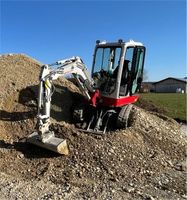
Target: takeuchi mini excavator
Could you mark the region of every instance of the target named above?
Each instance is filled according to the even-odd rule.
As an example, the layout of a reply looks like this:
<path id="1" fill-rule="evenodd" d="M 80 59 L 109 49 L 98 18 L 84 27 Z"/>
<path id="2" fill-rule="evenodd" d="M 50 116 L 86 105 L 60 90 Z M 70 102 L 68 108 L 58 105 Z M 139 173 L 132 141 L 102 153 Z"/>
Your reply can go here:
<path id="1" fill-rule="evenodd" d="M 105 42 L 96 41 L 96 45 L 93 58 L 93 64 L 91 73 L 90 73 L 80 57 L 74 57 L 58 61 L 52 64 L 42 66 L 39 78 L 38 113 L 37 117 L 38 121 L 37 126 L 38 131 L 31 134 L 28 138 L 28 142 L 62 154 L 68 154 L 68 148 L 66 140 L 55 137 L 54 133 L 49 129 L 50 123 L 50 108 L 52 95 L 54 91 L 53 80 L 55 80 L 62 76 L 69 74 L 73 76 L 80 90 L 85 97 L 85 101 L 75 107 L 72 112 L 72 119 L 79 129 L 98 134 L 104 134 L 111 126 L 119 128 L 126 128 L 129 124 L 129 117 L 132 111 L 132 104 L 136 102 L 138 98 L 137 93 L 141 85 L 143 74 L 145 52 L 145 48 L 142 43 L 133 41 L 125 42 L 121 39 L 116 42 Z"/>

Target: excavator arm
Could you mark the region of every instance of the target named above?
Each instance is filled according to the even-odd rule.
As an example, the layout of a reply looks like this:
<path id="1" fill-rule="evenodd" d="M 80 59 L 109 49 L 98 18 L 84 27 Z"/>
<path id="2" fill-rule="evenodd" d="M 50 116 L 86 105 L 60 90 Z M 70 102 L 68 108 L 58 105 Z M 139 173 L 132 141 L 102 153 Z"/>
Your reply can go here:
<path id="1" fill-rule="evenodd" d="M 49 132 L 50 118 L 50 114 L 51 98 L 54 91 L 52 81 L 57 79 L 62 76 L 64 76 L 68 74 L 72 74 L 74 77 L 80 89 L 89 101 L 91 97 L 90 98 L 89 92 L 94 92 L 93 83 L 93 81 L 86 67 L 82 61 L 79 57 L 73 57 L 71 58 L 59 61 L 53 64 L 47 65 L 42 66 L 41 74 L 40 75 L 40 79 L 38 105 L 38 121 L 39 131 L 41 138 L 41 139 L 44 143 L 47 138 L 48 140 L 48 134 L 44 134 Z M 55 69 L 51 69 L 52 65 L 53 67 L 56 65 L 61 65 Z"/>
<path id="2" fill-rule="evenodd" d="M 60 77 L 68 74 L 72 74 L 76 81 L 81 91 L 89 101 L 91 97 L 88 92 L 93 93 L 94 91 L 94 82 L 91 77 L 85 65 L 82 61 L 80 57 L 74 57 L 67 59 L 55 62 L 55 63 L 47 65 L 43 65 L 41 70 L 39 79 L 40 83 L 39 84 L 38 105 L 37 126 L 38 132 L 36 132 L 28 138 L 30 142 L 57 152 L 60 153 L 57 147 L 61 141 L 61 139 L 55 137 L 53 132 L 49 130 L 50 122 L 50 116 L 51 98 L 54 91 L 54 87 L 52 82 Z M 62 152 L 63 154 L 67 153 Z M 67 147 L 66 150 L 67 152 Z"/>

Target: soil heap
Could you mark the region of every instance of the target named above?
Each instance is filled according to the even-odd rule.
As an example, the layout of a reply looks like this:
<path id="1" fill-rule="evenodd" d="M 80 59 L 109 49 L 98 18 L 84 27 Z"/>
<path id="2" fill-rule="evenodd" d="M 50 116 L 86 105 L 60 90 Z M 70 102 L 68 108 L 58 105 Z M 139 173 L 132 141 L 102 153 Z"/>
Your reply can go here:
<path id="1" fill-rule="evenodd" d="M 70 153 L 68 156 L 60 156 L 52 152 L 31 145 L 24 142 L 24 138 L 34 131 L 36 123 L 35 117 L 37 112 L 37 92 L 38 76 L 40 71 L 41 63 L 23 54 L 0 55 L 0 84 L 1 86 L 0 95 L 0 195 L 1 199 L 153 199 L 187 199 L 186 192 L 186 148 L 187 141 L 185 136 L 181 134 L 179 124 L 173 120 L 158 113 L 151 113 L 134 106 L 134 118 L 132 126 L 125 130 L 117 130 L 101 136 L 95 135 L 90 133 L 86 134 L 76 130 L 73 124 L 70 124 L 71 114 L 71 106 L 75 103 L 79 96 L 79 89 L 63 77 L 55 83 L 56 90 L 53 96 L 52 107 L 52 118 L 53 124 L 51 127 L 59 137 L 66 138 L 69 145 Z"/>

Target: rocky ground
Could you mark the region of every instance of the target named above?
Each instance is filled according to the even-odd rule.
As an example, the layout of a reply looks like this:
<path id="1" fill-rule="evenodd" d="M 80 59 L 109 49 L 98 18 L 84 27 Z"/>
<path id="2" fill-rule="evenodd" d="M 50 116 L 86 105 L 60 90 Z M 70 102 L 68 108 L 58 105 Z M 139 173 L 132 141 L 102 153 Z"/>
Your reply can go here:
<path id="1" fill-rule="evenodd" d="M 140 199 L 144 200 L 165 199 L 187 199 L 186 188 L 186 172 L 187 168 L 186 159 L 186 146 L 187 142 L 185 134 L 181 134 L 181 128 L 179 124 L 173 120 L 159 113 L 146 111 L 137 107 L 134 108 L 134 118 L 132 126 L 125 130 L 118 130 L 109 132 L 104 135 L 97 135 L 85 133 L 78 131 L 71 122 L 71 107 L 79 95 L 79 90 L 70 82 L 63 78 L 55 82 L 56 87 L 56 91 L 53 97 L 52 116 L 53 125 L 51 127 L 57 136 L 67 139 L 70 152 L 68 156 L 62 156 L 26 143 L 25 138 L 35 130 L 36 121 L 37 93 L 38 75 L 42 64 L 25 55 L 17 55 L 0 55 L 0 86 L 1 84 L 0 96 L 0 199 L 69 199 L 127 199 L 131 200 Z"/>

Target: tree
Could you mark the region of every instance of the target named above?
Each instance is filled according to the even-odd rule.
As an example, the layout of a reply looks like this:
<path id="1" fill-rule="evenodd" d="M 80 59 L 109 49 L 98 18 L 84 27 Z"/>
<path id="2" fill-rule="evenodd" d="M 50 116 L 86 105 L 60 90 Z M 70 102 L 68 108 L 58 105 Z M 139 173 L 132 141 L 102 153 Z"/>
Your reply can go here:
<path id="1" fill-rule="evenodd" d="M 143 75 L 143 79 L 144 83 L 146 81 L 148 81 L 148 71 L 145 69 L 144 68 Z"/>

